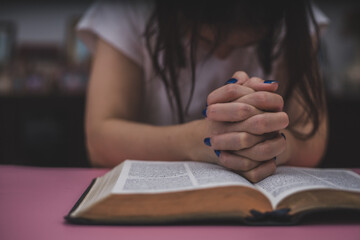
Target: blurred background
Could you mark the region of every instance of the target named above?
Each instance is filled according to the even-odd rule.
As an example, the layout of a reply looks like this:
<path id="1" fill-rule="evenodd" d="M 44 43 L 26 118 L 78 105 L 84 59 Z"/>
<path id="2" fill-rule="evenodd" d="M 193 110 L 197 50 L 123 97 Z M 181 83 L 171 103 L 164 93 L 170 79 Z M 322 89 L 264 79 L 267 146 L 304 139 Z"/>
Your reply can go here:
<path id="1" fill-rule="evenodd" d="M 88 79 L 91 61 L 91 57 L 85 46 L 77 39 L 74 29 L 76 23 L 93 1 L 87 0 L 68 1 L 56 3 L 52 1 L 21 1 L 15 0 L 0 2 L 0 164 L 15 164 L 39 166 L 68 167 L 89 167 L 88 159 L 85 147 L 84 122 L 85 91 Z M 320 167 L 360 167 L 359 147 L 360 129 L 360 1 L 332 1 L 318 0 L 314 2 L 330 20 L 329 26 L 322 36 L 319 58 L 325 82 L 330 120 L 330 135 L 327 153 Z"/>

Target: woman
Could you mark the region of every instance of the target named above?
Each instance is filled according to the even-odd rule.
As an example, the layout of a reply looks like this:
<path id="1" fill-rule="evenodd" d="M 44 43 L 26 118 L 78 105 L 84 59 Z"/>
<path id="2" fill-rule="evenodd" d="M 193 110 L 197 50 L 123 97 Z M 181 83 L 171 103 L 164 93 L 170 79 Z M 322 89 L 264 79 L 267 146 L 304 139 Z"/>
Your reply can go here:
<path id="1" fill-rule="evenodd" d="M 93 64 L 87 97 L 86 120 L 87 143 L 91 161 L 94 165 L 112 167 L 127 159 L 204 161 L 219 164 L 240 174 L 252 182 L 256 182 L 274 173 L 277 165 L 289 165 L 314 167 L 319 163 L 326 149 L 327 133 L 327 115 L 322 84 L 316 59 L 318 37 L 318 25 L 326 24 L 326 19 L 317 9 L 314 13 L 308 1 L 289 2 L 285 1 L 199 1 L 174 2 L 168 1 L 120 1 L 94 4 L 78 25 L 79 35 L 94 54 Z"/>

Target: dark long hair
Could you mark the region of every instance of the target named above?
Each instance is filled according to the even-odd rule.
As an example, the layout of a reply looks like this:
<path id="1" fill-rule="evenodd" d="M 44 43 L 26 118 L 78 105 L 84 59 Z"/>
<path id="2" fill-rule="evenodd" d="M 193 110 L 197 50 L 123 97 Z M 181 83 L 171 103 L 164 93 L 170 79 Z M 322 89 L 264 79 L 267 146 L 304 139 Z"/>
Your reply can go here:
<path id="1" fill-rule="evenodd" d="M 200 38 L 199 31 L 203 26 L 211 27 L 215 35 L 215 42 L 211 54 L 226 36 L 235 29 L 251 29 L 255 30 L 266 29 L 266 33 L 257 45 L 257 57 L 265 74 L 271 74 L 273 67 L 273 61 L 282 55 L 286 79 L 284 98 L 285 103 L 293 95 L 295 90 L 300 94 L 299 100 L 303 103 L 307 119 L 313 123 L 312 131 L 306 134 L 295 131 L 291 125 L 290 128 L 296 137 L 305 139 L 314 135 L 320 124 L 321 111 L 324 107 L 324 95 L 316 58 L 316 46 L 313 46 L 309 27 L 309 17 L 315 29 L 316 35 L 318 35 L 318 28 L 313 15 L 309 1 L 294 1 L 278 0 L 272 1 L 264 0 L 238 1 L 224 0 L 220 1 L 206 0 L 185 0 L 179 1 L 157 0 L 155 4 L 154 11 L 147 25 L 145 32 L 147 47 L 156 72 L 161 78 L 167 90 L 169 100 L 174 111 L 176 111 L 180 123 L 184 122 L 184 116 L 187 112 L 190 103 L 192 99 L 196 81 L 195 76 L 197 43 Z M 180 69 L 185 67 L 190 67 L 192 75 L 192 81 L 190 97 L 185 107 L 183 103 L 177 80 Z M 187 33 L 190 37 L 190 54 L 186 55 L 182 40 Z M 286 27 L 284 37 L 280 38 L 282 25 Z"/>

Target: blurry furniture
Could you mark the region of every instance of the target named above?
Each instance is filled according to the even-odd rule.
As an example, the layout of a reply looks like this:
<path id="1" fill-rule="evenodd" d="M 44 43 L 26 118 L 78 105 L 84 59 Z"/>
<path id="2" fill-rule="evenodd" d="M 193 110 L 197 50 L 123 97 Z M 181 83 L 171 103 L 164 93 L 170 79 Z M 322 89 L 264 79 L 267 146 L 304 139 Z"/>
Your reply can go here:
<path id="1" fill-rule="evenodd" d="M 323 162 L 321 166 L 326 167 L 360 167 L 359 148 L 360 140 L 360 97 L 354 98 L 340 98 L 328 97 L 329 124 L 330 136 L 327 151 Z"/>
<path id="2" fill-rule="evenodd" d="M 88 166 L 84 140 L 84 95 L 16 95 L 0 96 L 0 164 L 16 164 L 46 166 Z"/>

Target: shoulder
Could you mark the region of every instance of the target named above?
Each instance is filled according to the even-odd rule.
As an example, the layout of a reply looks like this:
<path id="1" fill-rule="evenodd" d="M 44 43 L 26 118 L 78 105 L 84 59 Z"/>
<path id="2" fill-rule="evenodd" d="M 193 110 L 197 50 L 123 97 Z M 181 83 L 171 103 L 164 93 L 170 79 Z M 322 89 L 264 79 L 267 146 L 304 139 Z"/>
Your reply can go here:
<path id="1" fill-rule="evenodd" d="M 125 17 L 126 17 L 128 21 L 134 22 L 138 22 L 145 21 L 150 14 L 153 8 L 153 1 L 125 0 L 115 0 L 111 1 L 107 0 L 103 0 L 95 3 L 93 5 L 90 9 L 90 11 L 95 12 L 106 18 L 110 18 L 114 20 L 126 20 Z"/>
<path id="2" fill-rule="evenodd" d="M 104 17 L 109 17 L 120 18 L 122 14 L 129 16 L 133 15 L 136 16 L 141 16 L 146 15 L 153 6 L 154 5 L 153 1 L 129 0 L 101 0 L 93 3 L 90 7 L 85 15 L 90 15 L 90 17 L 94 17 L 94 15 L 100 14 Z"/>
<path id="3" fill-rule="evenodd" d="M 142 45 L 141 41 L 149 18 L 153 10 L 153 1 L 125 0 L 120 0 L 106 1 L 98 1 L 91 5 L 82 17 L 77 26 L 77 33 L 79 37 L 85 44 L 91 52 L 95 51 L 97 39 L 100 38 L 107 42 L 117 49 L 121 51 L 131 58 L 136 62 L 140 64 L 141 60 Z"/>
<path id="4" fill-rule="evenodd" d="M 91 5 L 85 13 L 82 18 L 77 27 L 77 30 L 88 29 L 95 28 L 96 26 L 100 26 L 106 29 L 110 29 L 116 31 L 117 27 L 128 26 L 135 28 L 140 31 L 144 28 L 146 23 L 152 12 L 153 8 L 153 1 L 141 1 L 137 0 L 129 1 L 130 0 L 114 1 L 104 0 L 102 1 L 98 1 Z"/>

